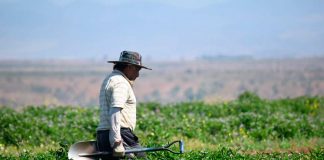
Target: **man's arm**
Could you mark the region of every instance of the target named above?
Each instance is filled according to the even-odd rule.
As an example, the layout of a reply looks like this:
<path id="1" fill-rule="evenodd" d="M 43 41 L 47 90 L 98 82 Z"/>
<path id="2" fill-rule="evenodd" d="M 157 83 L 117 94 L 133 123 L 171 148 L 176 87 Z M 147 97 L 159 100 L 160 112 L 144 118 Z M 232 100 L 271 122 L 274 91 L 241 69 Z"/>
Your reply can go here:
<path id="1" fill-rule="evenodd" d="M 122 143 L 122 140 L 120 132 L 120 114 L 121 108 L 117 107 L 112 107 L 109 112 L 110 120 L 111 125 L 110 123 L 111 128 L 109 131 L 109 138 L 110 144 L 113 149 L 113 155 L 117 157 L 123 157 L 125 154 L 125 150 Z"/>
<path id="2" fill-rule="evenodd" d="M 109 97 L 111 101 L 111 107 L 109 110 L 109 119 L 110 127 L 111 127 L 109 131 L 109 142 L 112 148 L 113 148 L 113 152 L 114 156 L 118 156 L 119 157 L 124 156 L 124 152 L 125 150 L 123 146 L 120 131 L 121 125 L 120 127 L 121 117 L 121 111 L 123 108 L 127 100 L 128 94 L 128 87 L 126 83 L 120 82 L 116 82 L 118 83 L 113 84 L 111 97 Z"/>
<path id="3" fill-rule="evenodd" d="M 110 123 L 111 128 L 109 134 L 109 139 L 111 147 L 113 147 L 115 146 L 115 142 L 119 142 L 123 139 L 121 139 L 120 130 L 120 112 L 121 108 L 116 107 L 112 107 L 109 112 L 110 120 L 111 125 Z"/>

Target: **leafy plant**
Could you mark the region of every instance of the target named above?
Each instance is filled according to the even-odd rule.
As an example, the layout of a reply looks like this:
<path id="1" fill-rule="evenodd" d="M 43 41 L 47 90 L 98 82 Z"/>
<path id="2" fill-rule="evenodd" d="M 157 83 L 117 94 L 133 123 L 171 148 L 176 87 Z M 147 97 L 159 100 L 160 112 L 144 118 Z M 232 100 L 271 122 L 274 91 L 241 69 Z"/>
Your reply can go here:
<path id="1" fill-rule="evenodd" d="M 322 115 L 323 111 L 323 97 L 300 97 L 292 99 L 266 100 L 259 97 L 253 93 L 248 92 L 241 94 L 237 100 L 214 104 L 206 104 L 202 102 L 187 102 L 162 105 L 158 103 L 147 103 L 139 104 L 136 133 L 140 137 L 142 146 L 160 146 L 176 139 L 185 139 L 187 152 L 182 155 L 173 155 L 167 152 L 148 153 L 149 159 L 256 159 L 275 159 L 279 158 L 288 159 L 323 159 L 323 147 L 324 127 Z M 68 106 L 49 107 L 45 106 L 30 106 L 20 110 L 14 110 L 9 107 L 0 107 L 0 115 L 0 159 L 66 159 L 69 146 L 78 141 L 95 139 L 95 132 L 99 118 L 99 108 L 84 108 Z M 260 148 L 260 144 L 273 143 L 272 148 L 278 147 L 284 150 L 297 145 L 291 142 L 298 142 L 302 140 L 308 141 L 310 149 L 307 153 L 270 152 L 270 154 L 263 153 L 262 148 L 267 149 L 267 145 Z M 251 151 L 261 153 L 255 154 L 244 154 Z"/>

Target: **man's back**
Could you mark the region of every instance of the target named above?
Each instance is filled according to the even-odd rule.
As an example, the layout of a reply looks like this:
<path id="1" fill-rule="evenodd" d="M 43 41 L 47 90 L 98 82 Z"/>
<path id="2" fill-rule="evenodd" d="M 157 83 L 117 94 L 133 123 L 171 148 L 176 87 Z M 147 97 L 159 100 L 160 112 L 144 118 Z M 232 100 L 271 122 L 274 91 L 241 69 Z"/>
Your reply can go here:
<path id="1" fill-rule="evenodd" d="M 110 129 L 109 122 L 109 109 L 112 107 L 117 107 L 122 108 L 121 113 L 122 117 L 120 122 L 122 127 L 129 128 L 133 130 L 135 129 L 136 121 L 136 99 L 132 88 L 129 82 L 120 71 L 115 70 L 105 78 L 101 86 L 99 99 L 100 107 L 100 121 L 99 125 L 97 129 L 98 130 Z"/>

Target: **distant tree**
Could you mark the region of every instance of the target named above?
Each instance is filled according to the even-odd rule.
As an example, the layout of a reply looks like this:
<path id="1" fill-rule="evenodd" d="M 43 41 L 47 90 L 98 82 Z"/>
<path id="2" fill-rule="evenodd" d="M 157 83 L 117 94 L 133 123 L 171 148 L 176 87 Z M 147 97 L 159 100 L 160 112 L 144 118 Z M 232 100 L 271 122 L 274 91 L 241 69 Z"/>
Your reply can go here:
<path id="1" fill-rule="evenodd" d="M 311 83 L 312 82 L 307 82 L 306 88 L 305 89 L 305 93 L 303 94 L 308 95 L 312 95 L 313 91 L 313 89 Z"/>
<path id="2" fill-rule="evenodd" d="M 187 74 L 192 74 L 193 72 L 193 70 L 192 69 L 188 69 L 184 72 Z"/>
<path id="3" fill-rule="evenodd" d="M 46 86 L 34 85 L 29 86 L 31 87 L 32 92 L 43 94 L 52 92 L 51 91 L 51 88 L 50 88 Z"/>
<path id="4" fill-rule="evenodd" d="M 241 83 L 238 89 L 238 92 L 241 93 L 245 92 L 247 89 L 244 84 L 245 83 Z"/>
<path id="5" fill-rule="evenodd" d="M 180 90 L 180 86 L 178 85 L 174 86 L 171 90 L 170 93 L 172 97 L 176 97 L 178 94 Z"/>
<path id="6" fill-rule="evenodd" d="M 247 100 L 252 101 L 250 100 L 255 101 L 260 101 L 261 99 L 257 94 L 257 93 L 249 91 L 246 91 L 244 92 L 238 96 L 238 100 L 241 101 L 245 101 Z"/>
<path id="7" fill-rule="evenodd" d="M 274 96 L 278 94 L 278 88 L 276 84 L 275 83 L 272 87 L 272 92 Z"/>
<path id="8" fill-rule="evenodd" d="M 215 92 L 220 91 L 224 86 L 223 82 L 220 82 L 216 81 L 214 82 L 213 83 L 211 89 L 212 90 Z"/>
<path id="9" fill-rule="evenodd" d="M 160 91 L 158 90 L 154 90 L 151 95 L 152 95 L 152 98 L 157 101 L 159 101 L 161 97 Z"/>
<path id="10" fill-rule="evenodd" d="M 186 89 L 184 94 L 185 94 L 186 99 L 190 100 L 188 101 L 193 101 L 195 97 L 194 93 L 192 88 L 191 87 L 187 89 Z"/>
<path id="11" fill-rule="evenodd" d="M 205 89 L 201 88 L 199 88 L 195 96 L 195 97 L 197 100 L 201 100 L 204 99 L 205 95 L 206 97 L 206 93 Z"/>
<path id="12" fill-rule="evenodd" d="M 72 95 L 67 93 L 69 93 L 69 92 L 62 90 L 64 89 L 56 88 L 54 91 L 53 96 L 62 102 L 68 102 L 72 97 Z"/>

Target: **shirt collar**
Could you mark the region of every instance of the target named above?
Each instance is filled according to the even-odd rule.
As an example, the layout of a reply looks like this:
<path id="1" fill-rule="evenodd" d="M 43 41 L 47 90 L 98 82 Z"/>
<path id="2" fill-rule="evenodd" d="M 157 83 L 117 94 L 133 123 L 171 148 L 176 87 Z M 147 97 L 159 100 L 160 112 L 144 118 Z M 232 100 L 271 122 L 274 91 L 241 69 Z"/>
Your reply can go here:
<path id="1" fill-rule="evenodd" d="M 134 81 L 129 80 L 126 75 L 122 72 L 116 69 L 112 71 L 114 72 L 113 73 L 122 75 L 129 83 L 133 88 L 134 82 Z"/>

